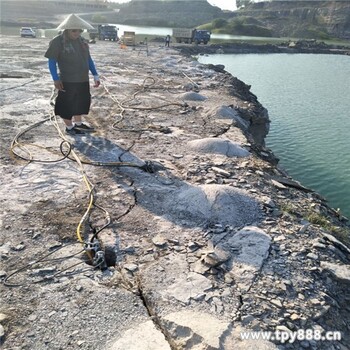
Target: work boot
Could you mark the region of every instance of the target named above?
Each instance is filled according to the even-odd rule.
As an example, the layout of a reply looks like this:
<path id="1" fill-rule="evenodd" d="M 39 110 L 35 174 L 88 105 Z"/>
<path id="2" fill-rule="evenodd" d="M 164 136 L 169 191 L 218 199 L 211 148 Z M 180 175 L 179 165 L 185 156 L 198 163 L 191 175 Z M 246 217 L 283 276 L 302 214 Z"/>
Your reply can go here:
<path id="1" fill-rule="evenodd" d="M 90 126 L 85 123 L 81 123 L 80 125 L 75 124 L 74 128 L 75 128 L 82 131 L 87 132 L 93 132 L 95 129 L 94 128 Z"/>
<path id="2" fill-rule="evenodd" d="M 74 127 L 70 129 L 66 128 L 65 132 L 67 133 L 65 134 L 72 135 L 84 135 L 85 133 L 84 131 L 79 129 L 74 126 Z"/>

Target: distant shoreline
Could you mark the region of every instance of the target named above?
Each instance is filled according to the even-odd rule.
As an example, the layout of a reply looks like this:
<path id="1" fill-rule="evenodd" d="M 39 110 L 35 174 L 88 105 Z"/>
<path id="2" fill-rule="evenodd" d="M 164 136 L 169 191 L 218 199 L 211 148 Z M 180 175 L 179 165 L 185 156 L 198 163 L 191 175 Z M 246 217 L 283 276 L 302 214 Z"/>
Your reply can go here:
<path id="1" fill-rule="evenodd" d="M 312 40 L 309 39 L 283 42 L 281 38 L 281 43 L 276 44 L 266 43 L 254 43 L 245 41 L 237 42 L 225 42 L 205 45 L 179 44 L 173 43 L 170 45 L 185 55 L 190 56 L 201 54 L 231 54 L 286 53 L 327 54 L 350 55 L 350 42 L 349 46 L 341 45 L 335 45 L 327 44 L 322 41 Z M 40 31 L 53 31 L 57 26 L 50 22 L 45 22 L 37 23 L 36 26 L 30 23 L 26 24 L 18 22 L 7 22 L 0 21 L 1 35 L 11 35 L 15 36 L 19 34 L 19 29 L 23 26 L 35 27 Z M 149 35 L 149 42 L 157 42 L 161 35 L 152 37 L 152 35 Z M 46 36 L 39 36 L 42 37 L 52 38 L 52 35 Z M 143 37 L 145 35 L 138 35 Z"/>
<path id="2" fill-rule="evenodd" d="M 200 54 L 226 54 L 271 53 L 294 53 L 317 54 L 331 54 L 350 55 L 350 47 L 335 45 L 328 45 L 322 42 L 306 40 L 301 40 L 294 42 L 286 42 L 274 45 L 275 44 L 267 44 L 237 43 L 233 43 L 213 44 L 205 46 L 199 45 L 177 45 L 176 49 L 180 50 L 182 54 L 189 56 Z"/>

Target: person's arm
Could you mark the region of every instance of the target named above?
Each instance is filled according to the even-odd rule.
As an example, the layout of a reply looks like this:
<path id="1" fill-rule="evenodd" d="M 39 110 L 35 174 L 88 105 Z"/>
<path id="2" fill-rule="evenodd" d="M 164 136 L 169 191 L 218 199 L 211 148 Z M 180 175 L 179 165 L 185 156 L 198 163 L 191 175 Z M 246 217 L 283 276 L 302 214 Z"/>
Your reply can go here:
<path id="1" fill-rule="evenodd" d="M 98 87 L 100 85 L 100 81 L 99 76 L 96 69 L 94 62 L 91 57 L 90 55 L 89 57 L 89 69 L 94 77 L 94 81 L 95 81 L 94 87 Z"/>
<path id="2" fill-rule="evenodd" d="M 50 73 L 54 82 L 55 88 L 59 90 L 63 90 L 63 85 L 58 75 L 57 68 L 57 62 L 56 60 L 51 58 L 51 59 L 48 60 L 48 64 Z"/>
<path id="3" fill-rule="evenodd" d="M 49 69 L 51 74 L 52 78 L 54 81 L 59 80 L 59 78 L 57 70 L 57 61 L 54 59 L 49 59 L 48 62 Z"/>

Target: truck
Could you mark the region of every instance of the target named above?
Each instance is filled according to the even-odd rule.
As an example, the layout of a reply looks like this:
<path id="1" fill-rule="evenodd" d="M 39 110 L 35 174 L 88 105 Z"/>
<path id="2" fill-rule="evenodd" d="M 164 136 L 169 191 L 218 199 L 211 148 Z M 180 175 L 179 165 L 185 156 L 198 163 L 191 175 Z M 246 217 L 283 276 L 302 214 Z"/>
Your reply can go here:
<path id="1" fill-rule="evenodd" d="M 129 31 L 124 31 L 124 33 L 122 37 L 122 41 L 124 45 L 129 46 L 135 46 L 136 42 L 135 37 L 136 39 L 135 32 Z"/>
<path id="2" fill-rule="evenodd" d="M 98 25 L 98 36 L 99 40 L 103 40 L 118 41 L 118 31 L 116 26 L 110 25 Z"/>
<path id="3" fill-rule="evenodd" d="M 195 28 L 174 28 L 173 31 L 172 35 L 176 42 L 179 43 L 184 42 L 182 43 L 187 43 L 191 44 L 194 43 L 198 45 L 198 44 L 202 43 L 206 45 L 210 40 L 211 32 L 206 30 L 199 30 Z"/>

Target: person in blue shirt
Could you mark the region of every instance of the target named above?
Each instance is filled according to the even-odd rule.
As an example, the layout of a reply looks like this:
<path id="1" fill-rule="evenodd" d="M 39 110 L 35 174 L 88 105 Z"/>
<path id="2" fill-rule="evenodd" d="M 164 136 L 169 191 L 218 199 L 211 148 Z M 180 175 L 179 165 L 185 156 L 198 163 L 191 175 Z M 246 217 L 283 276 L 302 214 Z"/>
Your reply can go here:
<path id="1" fill-rule="evenodd" d="M 82 122 L 82 116 L 89 113 L 91 101 L 89 77 L 89 70 L 94 78 L 94 87 L 100 86 L 100 80 L 93 60 L 90 55 L 88 43 L 81 35 L 84 29 L 90 29 L 94 28 L 90 24 L 72 13 L 56 28 L 63 31 L 51 41 L 45 55 L 48 60 L 49 69 L 56 89 L 59 91 L 55 103 L 55 114 L 62 118 L 66 127 L 66 134 L 75 135 L 84 134 L 95 130 L 87 124 Z"/>

